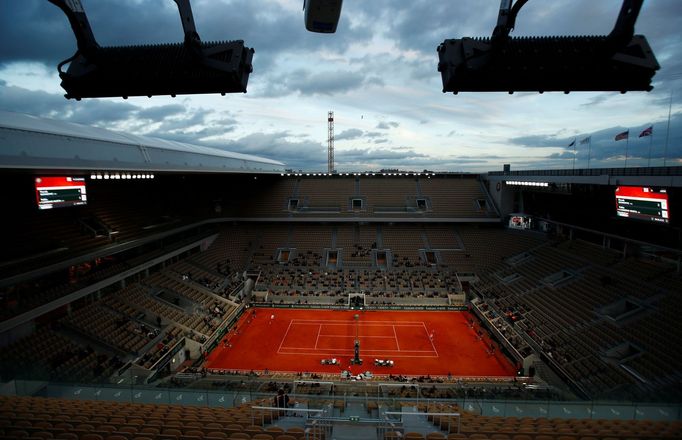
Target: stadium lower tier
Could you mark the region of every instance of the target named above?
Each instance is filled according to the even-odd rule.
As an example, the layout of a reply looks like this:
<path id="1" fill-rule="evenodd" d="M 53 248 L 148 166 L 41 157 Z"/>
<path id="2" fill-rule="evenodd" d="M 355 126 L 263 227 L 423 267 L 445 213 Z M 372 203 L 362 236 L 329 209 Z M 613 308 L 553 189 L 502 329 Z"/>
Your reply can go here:
<path id="1" fill-rule="evenodd" d="M 369 401 L 356 407 L 342 402 L 329 402 L 334 409 L 334 414 L 326 414 L 320 409 L 308 410 L 306 396 L 290 396 L 288 408 L 271 408 L 274 398 L 264 398 L 232 407 L 189 406 L 162 404 L 118 403 L 103 401 L 58 399 L 37 397 L 0 397 L 0 437 L 8 439 L 127 440 L 179 440 L 216 439 L 260 440 L 349 439 L 368 435 L 379 440 L 409 439 L 414 440 L 579 440 L 606 440 L 622 438 L 644 440 L 681 438 L 682 421 L 670 421 L 605 419 L 486 417 L 461 410 L 457 405 L 417 403 L 408 401 L 394 403 L 399 412 L 402 407 L 419 413 L 419 426 L 406 417 L 390 420 L 386 417 L 378 418 L 384 404 L 380 401 Z M 347 415 L 344 419 L 331 416 L 337 413 Z M 348 424 L 354 417 L 358 417 L 354 424 Z M 349 415 L 355 410 L 360 410 L 356 415 Z"/>
<path id="2" fill-rule="evenodd" d="M 17 377 L 82 382 L 120 380 L 121 366 L 133 365 L 136 377 L 152 382 L 169 373 L 169 357 L 182 348 L 193 349 L 189 360 L 199 366 L 199 355 L 219 344 L 209 355 L 207 366 L 215 370 L 315 372 L 356 375 L 368 371 L 381 375 L 504 376 L 515 373 L 501 354 L 503 346 L 512 354 L 514 368 L 521 359 L 540 359 L 552 369 L 536 370 L 546 382 L 554 383 L 551 371 L 584 397 L 676 401 L 680 393 L 680 351 L 670 350 L 670 341 L 680 340 L 681 280 L 674 267 L 663 261 L 647 261 L 584 241 L 532 232 L 474 225 L 432 224 L 282 224 L 249 222 L 225 225 L 194 248 L 155 264 L 144 266 L 151 257 L 139 256 L 124 265 L 130 277 L 99 280 L 105 287 L 92 289 L 67 305 L 59 299 L 49 314 L 34 316 L 32 335 L 26 327 L 6 338 L 0 353 L 0 374 L 5 381 Z M 424 323 L 407 325 L 383 324 L 361 330 L 376 332 L 355 335 L 348 316 L 330 309 L 348 309 L 354 299 L 365 309 L 440 308 L 464 304 L 465 293 L 477 325 L 494 339 L 477 341 L 476 329 L 457 319 L 441 324 L 437 314 L 417 320 L 398 318 L 379 319 Z M 286 312 L 269 312 L 277 316 L 270 325 L 261 313 L 251 326 L 242 327 L 248 313 L 234 326 L 246 303 L 266 307 L 312 307 L 305 318 L 286 318 Z M 44 284 L 23 283 L 6 290 L 5 303 L 43 292 Z M 342 317 L 343 325 L 313 322 L 324 314 Z M 350 364 L 357 335 L 363 364 Z M 379 311 L 366 312 L 359 319 L 361 324 L 369 316 L 381 316 Z M 171 372 L 180 372 L 187 366 L 183 358 Z M 277 356 L 266 358 L 259 350 L 266 347 Z M 245 276 L 253 282 L 253 290 L 247 291 Z"/>

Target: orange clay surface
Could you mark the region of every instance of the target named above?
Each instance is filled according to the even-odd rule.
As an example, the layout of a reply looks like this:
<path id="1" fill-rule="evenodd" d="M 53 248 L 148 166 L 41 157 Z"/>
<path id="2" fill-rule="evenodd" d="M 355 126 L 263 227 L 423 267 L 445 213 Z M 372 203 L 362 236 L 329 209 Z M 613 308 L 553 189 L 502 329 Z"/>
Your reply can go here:
<path id="1" fill-rule="evenodd" d="M 325 310 L 250 308 L 243 314 L 234 330 L 230 332 L 208 356 L 204 365 L 211 369 L 329 373 L 337 373 L 349 369 L 354 374 L 369 371 L 376 375 L 451 375 L 455 377 L 490 377 L 513 376 L 516 370 L 509 360 L 497 350 L 493 354 L 489 354 L 490 340 L 486 335 L 481 340 L 477 334 L 478 324 L 471 328 L 468 322 L 469 312 L 383 311 L 341 311 Z M 356 330 L 360 341 L 360 357 L 363 361 L 362 365 L 348 365 L 354 354 Z M 374 366 L 374 359 L 394 360 L 394 367 Z M 321 359 L 340 359 L 341 366 L 321 365 Z"/>

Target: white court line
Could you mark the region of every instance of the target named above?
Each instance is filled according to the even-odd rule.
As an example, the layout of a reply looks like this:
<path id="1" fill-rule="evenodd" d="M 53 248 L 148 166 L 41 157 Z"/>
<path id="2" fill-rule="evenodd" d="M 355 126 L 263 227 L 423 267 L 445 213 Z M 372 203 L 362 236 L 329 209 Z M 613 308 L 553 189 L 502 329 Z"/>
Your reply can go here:
<path id="1" fill-rule="evenodd" d="M 277 351 L 277 354 L 291 354 L 318 355 L 321 353 L 303 353 L 295 350 L 316 350 L 320 352 L 339 352 L 339 349 L 328 349 L 318 348 L 317 344 L 320 336 L 343 338 L 353 338 L 356 336 L 350 335 L 321 335 L 321 325 L 343 325 L 345 326 L 352 325 L 353 321 L 342 321 L 334 320 L 330 321 L 316 320 L 300 320 L 292 319 L 290 323 Z M 315 347 L 283 347 L 284 342 L 292 325 L 293 324 L 302 324 L 311 325 L 315 324 L 319 325 L 318 330 L 318 335 L 316 340 Z M 440 357 L 432 340 L 431 343 L 433 350 L 401 350 L 399 344 L 395 327 L 408 327 L 421 326 L 425 332 L 428 339 L 428 331 L 424 321 L 399 321 L 395 322 L 389 321 L 372 321 L 376 326 L 385 327 L 391 326 L 395 332 L 393 338 L 396 342 L 397 350 L 381 350 L 382 353 L 435 353 L 435 356 L 420 356 L 398 355 L 401 357 Z M 391 338 L 391 336 L 361 336 L 361 338 Z M 292 353 L 287 353 L 286 350 L 294 350 Z M 400 325 L 400 323 L 406 324 L 410 325 Z M 361 320 L 360 324 L 364 324 Z"/>
<path id="2" fill-rule="evenodd" d="M 434 350 L 406 350 L 384 349 L 376 350 L 373 351 L 389 352 L 418 353 L 434 353 Z M 311 347 L 284 347 L 282 351 L 291 350 L 311 350 Z M 341 350 L 350 350 L 346 348 L 317 348 L 318 351 L 329 351 L 333 352 Z M 348 352 L 353 353 L 353 350 Z"/>
<path id="3" fill-rule="evenodd" d="M 314 349 L 315 349 L 319 348 L 317 347 L 321 331 L 322 325 L 319 325 L 318 327 L 318 331 L 315 343 Z"/>
<path id="4" fill-rule="evenodd" d="M 355 336 L 353 335 L 341 335 L 323 334 L 325 335 L 320 335 L 318 336 L 333 338 L 355 338 Z M 381 338 L 388 339 L 392 339 L 395 337 L 393 336 L 362 336 L 361 334 L 360 338 L 375 339 L 383 339 Z"/>
<path id="5" fill-rule="evenodd" d="M 361 325 L 390 325 L 392 324 L 397 325 L 418 326 L 424 323 L 421 321 L 364 321 L 360 320 L 359 323 Z M 299 323 L 303 324 L 310 323 L 320 323 L 332 325 L 351 325 L 355 324 L 355 321 L 347 320 L 309 320 L 293 319 L 292 321 L 295 323 Z"/>
<path id="6" fill-rule="evenodd" d="M 292 325 L 293 321 L 290 321 L 290 323 L 282 339 L 278 349 L 278 353 L 279 353 L 285 340 Z"/>
<path id="7" fill-rule="evenodd" d="M 373 352 L 369 352 L 363 351 L 363 357 L 376 357 L 391 356 L 395 358 L 436 358 L 439 356 L 431 355 L 406 355 L 400 354 L 396 355 L 389 351 Z M 279 354 L 285 355 L 308 356 L 319 356 L 323 353 L 315 352 L 296 352 L 288 353 L 284 352 Z M 355 353 L 351 351 L 341 352 L 337 350 L 329 352 L 338 355 L 351 356 Z"/>
<path id="8" fill-rule="evenodd" d="M 425 325 L 424 324 L 424 329 L 426 333 L 427 337 L 430 341 L 431 344 L 433 348 L 433 350 L 436 354 L 436 357 L 440 357 L 439 356 L 434 344 L 433 345 L 433 341 L 429 336 L 429 334 L 427 329 Z"/>

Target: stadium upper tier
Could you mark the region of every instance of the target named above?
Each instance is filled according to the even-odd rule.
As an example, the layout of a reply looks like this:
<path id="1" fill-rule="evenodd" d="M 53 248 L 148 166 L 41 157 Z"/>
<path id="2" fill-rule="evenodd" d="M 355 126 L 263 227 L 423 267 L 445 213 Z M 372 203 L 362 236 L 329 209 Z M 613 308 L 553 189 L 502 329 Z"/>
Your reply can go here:
<path id="1" fill-rule="evenodd" d="M 179 142 L 119 132 L 56 120 L 9 112 L 0 112 L 0 168 L 11 169 L 64 169 L 73 170 L 162 171 L 185 172 L 280 173 L 284 167 L 283 163 L 265 158 Z"/>
<path id="2" fill-rule="evenodd" d="M 363 175 L 295 176 L 286 176 L 279 179 L 270 179 L 261 190 L 248 197 L 235 195 L 223 200 L 221 207 L 225 215 L 250 218 L 267 217 L 283 217 L 290 221 L 305 218 L 329 217 L 354 221 L 373 219 L 383 221 L 400 221 L 407 218 L 411 222 L 434 218 L 438 221 L 471 222 L 499 221 L 499 216 L 478 176 L 466 174 L 422 175 L 388 175 L 367 173 Z"/>
<path id="3" fill-rule="evenodd" d="M 6 244 L 14 250 L 0 257 L 2 278 L 19 274 L 36 267 L 85 255 L 104 256 L 179 229 L 219 221 L 284 221 L 288 222 L 330 220 L 345 222 L 380 221 L 389 222 L 499 222 L 499 217 L 484 187 L 475 175 L 412 176 L 373 176 L 287 177 L 259 174 L 255 180 L 252 175 L 234 174 L 157 174 L 154 179 L 138 180 L 91 179 L 89 173 L 84 178 L 88 204 L 48 210 L 37 209 L 34 184 L 35 174 L 8 172 L 0 176 L 0 186 L 15 189 L 6 193 L 6 204 L 13 207 L 13 216 L 7 219 L 12 232 Z"/>

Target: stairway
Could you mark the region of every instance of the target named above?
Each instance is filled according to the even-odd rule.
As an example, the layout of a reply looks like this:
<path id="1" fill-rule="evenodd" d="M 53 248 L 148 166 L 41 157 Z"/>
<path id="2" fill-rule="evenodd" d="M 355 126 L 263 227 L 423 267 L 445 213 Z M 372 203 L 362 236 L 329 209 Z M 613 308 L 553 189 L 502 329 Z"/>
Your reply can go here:
<path id="1" fill-rule="evenodd" d="M 346 424 L 337 424 L 339 425 L 334 425 L 331 438 L 335 440 L 377 440 L 377 429 L 374 425 L 369 426 Z M 361 419 L 367 417 L 367 411 L 363 403 L 353 402 L 346 405 L 343 412 L 343 417 L 346 418 L 357 417 Z"/>

